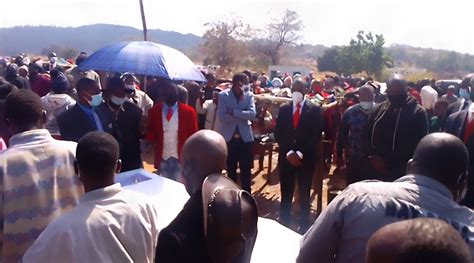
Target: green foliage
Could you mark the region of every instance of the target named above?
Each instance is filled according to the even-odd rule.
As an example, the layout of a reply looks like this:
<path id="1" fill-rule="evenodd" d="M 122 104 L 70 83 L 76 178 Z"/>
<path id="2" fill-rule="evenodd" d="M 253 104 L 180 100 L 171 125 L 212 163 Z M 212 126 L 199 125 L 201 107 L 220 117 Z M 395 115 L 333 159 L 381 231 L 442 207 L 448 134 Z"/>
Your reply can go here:
<path id="1" fill-rule="evenodd" d="M 355 39 L 351 39 L 350 44 L 340 48 L 334 47 L 326 51 L 323 56 L 318 59 L 318 67 L 320 71 L 333 71 L 339 73 L 353 74 L 363 72 L 365 72 L 369 75 L 379 75 L 385 67 L 392 67 L 393 62 L 383 47 L 385 43 L 383 35 L 374 35 L 370 32 L 366 34 L 362 31 L 359 31 Z"/>

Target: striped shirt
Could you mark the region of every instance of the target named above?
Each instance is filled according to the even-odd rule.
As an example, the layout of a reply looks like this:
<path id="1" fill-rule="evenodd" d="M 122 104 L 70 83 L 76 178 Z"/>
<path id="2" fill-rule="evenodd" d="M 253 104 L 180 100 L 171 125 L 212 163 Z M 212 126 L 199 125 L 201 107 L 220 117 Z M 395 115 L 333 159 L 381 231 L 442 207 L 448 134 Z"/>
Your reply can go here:
<path id="1" fill-rule="evenodd" d="M 0 154 L 0 187 L 1 197 L 0 202 L 1 220 L 0 249 L 2 262 L 18 262 L 47 225 L 58 216 L 70 210 L 78 203 L 78 199 L 83 193 L 83 188 L 74 171 L 74 165 L 76 143 L 54 140 L 47 130 L 41 129 L 20 133 L 10 138 L 10 148 Z"/>

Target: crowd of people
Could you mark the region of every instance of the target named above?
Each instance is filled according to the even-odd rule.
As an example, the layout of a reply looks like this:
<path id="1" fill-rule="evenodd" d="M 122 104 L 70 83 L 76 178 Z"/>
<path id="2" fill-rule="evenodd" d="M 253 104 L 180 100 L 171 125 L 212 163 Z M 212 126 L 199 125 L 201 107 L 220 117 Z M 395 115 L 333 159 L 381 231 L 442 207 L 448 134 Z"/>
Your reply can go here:
<path id="1" fill-rule="evenodd" d="M 83 71 L 77 66 L 87 59 L 87 53 L 81 52 L 72 66 L 62 67 L 55 53 L 48 55 L 48 63 L 22 55 L 0 65 L 0 138 L 0 159 L 2 232 L 0 236 L 1 262 L 249 262 L 257 235 L 257 205 L 252 196 L 252 173 L 254 158 L 262 141 L 278 145 L 278 167 L 281 196 L 279 222 L 289 227 L 295 221 L 303 237 L 297 262 L 472 262 L 474 252 L 474 181 L 469 174 L 474 172 L 474 105 L 471 101 L 474 77 L 468 76 L 458 85 L 441 89 L 434 80 L 422 80 L 415 84 L 407 82 L 399 75 L 392 76 L 386 83 L 386 90 L 375 80 L 335 76 L 318 79 L 311 75 L 278 75 L 271 79 L 266 75 L 246 71 L 234 74 L 231 80 L 218 79 L 212 72 L 204 72 L 207 83 L 179 82 L 160 78 L 137 76 L 132 73 Z M 117 173 L 143 168 L 142 154 L 153 152 L 155 173 L 184 184 L 191 198 L 167 228 L 158 229 L 159 210 L 145 197 L 125 189 L 113 180 Z M 313 223 L 310 219 L 311 193 L 314 175 L 318 164 L 343 175 L 348 186 L 323 211 Z M 287 97 L 276 112 L 271 112 L 271 99 Z M 292 207 L 297 185 L 299 216 L 293 216 Z M 256 99 L 255 94 L 263 95 L 266 99 Z"/>

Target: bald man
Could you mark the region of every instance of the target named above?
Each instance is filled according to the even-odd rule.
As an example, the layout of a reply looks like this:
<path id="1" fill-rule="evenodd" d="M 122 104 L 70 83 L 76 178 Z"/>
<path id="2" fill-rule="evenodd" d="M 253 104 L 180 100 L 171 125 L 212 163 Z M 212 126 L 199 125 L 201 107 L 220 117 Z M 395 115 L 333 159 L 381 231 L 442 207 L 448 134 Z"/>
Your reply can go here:
<path id="1" fill-rule="evenodd" d="M 183 151 L 181 160 L 183 169 L 182 174 L 184 178 L 186 189 L 191 197 L 185 205 L 183 209 L 168 227 L 164 228 L 160 233 L 156 253 L 156 262 L 212 262 L 208 255 L 206 246 L 204 240 L 202 198 L 202 185 L 205 178 L 210 174 L 221 173 L 226 166 L 227 154 L 227 147 L 225 139 L 218 133 L 210 130 L 201 130 L 190 137 L 183 146 Z"/>
<path id="2" fill-rule="evenodd" d="M 393 181 L 403 176 L 406 171 L 407 162 L 411 157 L 419 141 L 427 134 L 429 129 L 427 112 L 417 102 L 414 98 L 408 95 L 407 84 L 400 75 L 395 75 L 387 84 L 387 100 L 376 107 L 369 117 L 367 128 L 365 132 L 368 140 L 366 141 L 369 158 L 373 172 L 378 180 L 389 181 Z"/>
<path id="3" fill-rule="evenodd" d="M 467 263 L 472 262 L 473 258 L 469 248 L 460 235 L 452 226 L 442 220 L 425 218 L 419 218 L 399 222 L 387 225 L 378 230 L 369 240 L 367 250 L 367 263 L 397 263 L 401 262 L 406 263 L 417 263 L 421 262 L 440 263 L 448 262 L 453 263 Z"/>
<path id="4" fill-rule="evenodd" d="M 420 217 L 441 218 L 449 223 L 459 232 L 474 254 L 474 212 L 468 208 L 458 204 L 465 194 L 467 183 L 467 168 L 469 160 L 468 152 L 462 141 L 452 135 L 444 133 L 433 133 L 423 138 L 418 145 L 413 156 L 408 165 L 408 175 L 404 176 L 393 182 L 380 182 L 368 181 L 352 184 L 341 194 L 334 199 L 318 218 L 313 226 L 304 236 L 297 262 L 365 262 L 366 245 L 371 235 L 380 228 L 388 224 L 402 220 Z"/>

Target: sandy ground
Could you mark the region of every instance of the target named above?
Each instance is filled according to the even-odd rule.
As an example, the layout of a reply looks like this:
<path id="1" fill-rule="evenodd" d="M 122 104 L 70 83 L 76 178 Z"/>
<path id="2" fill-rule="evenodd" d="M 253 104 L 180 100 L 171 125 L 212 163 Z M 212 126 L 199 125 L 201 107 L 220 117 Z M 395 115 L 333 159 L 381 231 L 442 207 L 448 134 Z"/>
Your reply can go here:
<path id="1" fill-rule="evenodd" d="M 278 220 L 279 214 L 279 207 L 281 195 L 280 194 L 280 188 L 278 170 L 276 166 L 278 154 L 274 152 L 272 156 L 272 166 L 270 175 L 267 174 L 268 166 L 268 155 L 265 157 L 263 169 L 259 169 L 257 158 L 254 162 L 254 169 L 252 169 L 253 178 L 252 179 L 252 193 L 258 205 L 260 216 L 271 219 Z M 154 171 L 153 162 L 153 157 L 152 153 L 142 155 L 144 163 L 144 168 L 149 171 Z M 317 218 L 317 197 L 316 192 L 312 190 L 311 195 L 312 199 L 311 214 L 311 221 Z M 322 208 L 326 207 L 327 203 L 328 180 L 326 177 L 323 181 Z M 296 221 L 297 217 L 297 205 L 293 205 L 294 220 L 289 227 L 297 232 L 297 225 Z"/>

